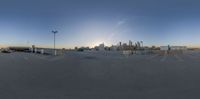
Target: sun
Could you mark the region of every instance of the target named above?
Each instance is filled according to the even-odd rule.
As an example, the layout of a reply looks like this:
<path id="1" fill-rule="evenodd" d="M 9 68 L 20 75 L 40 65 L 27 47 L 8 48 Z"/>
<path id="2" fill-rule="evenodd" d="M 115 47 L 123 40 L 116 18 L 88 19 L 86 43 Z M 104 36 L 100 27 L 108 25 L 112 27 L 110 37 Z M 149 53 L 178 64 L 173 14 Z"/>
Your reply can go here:
<path id="1" fill-rule="evenodd" d="M 99 45 L 105 42 L 102 41 L 100 40 L 98 41 L 94 41 L 91 45 L 91 47 L 94 47 Z"/>

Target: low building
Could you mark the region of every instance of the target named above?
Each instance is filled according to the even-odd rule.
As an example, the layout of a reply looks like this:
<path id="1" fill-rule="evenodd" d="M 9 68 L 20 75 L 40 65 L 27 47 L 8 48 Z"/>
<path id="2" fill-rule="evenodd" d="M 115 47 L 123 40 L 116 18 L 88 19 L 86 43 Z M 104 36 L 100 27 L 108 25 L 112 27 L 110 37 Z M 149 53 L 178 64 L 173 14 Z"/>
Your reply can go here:
<path id="1" fill-rule="evenodd" d="M 99 45 L 99 49 L 100 51 L 104 51 L 105 49 L 104 43 Z"/>
<path id="2" fill-rule="evenodd" d="M 167 46 L 160 46 L 160 50 L 165 50 L 163 51 L 168 50 L 169 50 L 169 47 Z"/>
<path id="3" fill-rule="evenodd" d="M 53 55 L 56 53 L 56 55 L 60 55 L 64 54 L 65 50 L 63 49 L 55 49 L 55 50 L 51 48 L 35 48 L 34 51 L 34 53 L 46 54 Z"/>
<path id="4" fill-rule="evenodd" d="M 26 52 L 28 52 L 30 49 L 30 47 L 24 47 L 16 46 L 12 46 L 7 48 L 13 51 Z"/>
<path id="5" fill-rule="evenodd" d="M 102 44 L 99 44 L 99 46 L 95 46 L 95 50 L 101 51 L 105 51 L 105 47 L 103 42 Z"/>
<path id="6" fill-rule="evenodd" d="M 164 50 L 162 51 L 169 50 L 187 50 L 187 47 L 185 46 L 160 46 L 160 50 Z"/>
<path id="7" fill-rule="evenodd" d="M 112 51 L 117 51 L 118 47 L 119 46 L 112 45 L 111 48 Z"/>

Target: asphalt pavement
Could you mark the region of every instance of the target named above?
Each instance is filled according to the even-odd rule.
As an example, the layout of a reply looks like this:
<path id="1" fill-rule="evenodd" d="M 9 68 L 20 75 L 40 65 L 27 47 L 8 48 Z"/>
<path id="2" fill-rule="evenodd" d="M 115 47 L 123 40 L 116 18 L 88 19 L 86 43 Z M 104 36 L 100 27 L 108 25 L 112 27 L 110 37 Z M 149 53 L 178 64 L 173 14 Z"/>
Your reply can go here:
<path id="1" fill-rule="evenodd" d="M 31 53 L 15 52 L 10 54 L 4 53 L 0 53 L 0 99 L 200 99 L 199 89 L 200 90 L 200 53 L 198 52 L 185 52 L 184 54 L 166 55 L 168 54 L 161 55 L 157 54 L 143 55 L 137 55 L 125 56 L 117 52 L 67 52 L 63 55 L 58 56 L 44 55 Z"/>

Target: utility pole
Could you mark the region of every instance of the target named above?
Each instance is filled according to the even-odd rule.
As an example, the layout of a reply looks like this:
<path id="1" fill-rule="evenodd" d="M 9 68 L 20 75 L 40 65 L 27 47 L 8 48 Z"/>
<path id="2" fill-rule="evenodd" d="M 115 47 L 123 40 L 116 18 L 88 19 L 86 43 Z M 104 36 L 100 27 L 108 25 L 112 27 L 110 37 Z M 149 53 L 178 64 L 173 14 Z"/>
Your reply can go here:
<path id="1" fill-rule="evenodd" d="M 54 35 L 54 55 L 56 55 L 56 38 L 55 37 L 58 32 L 59 31 L 53 30 L 52 32 Z"/>

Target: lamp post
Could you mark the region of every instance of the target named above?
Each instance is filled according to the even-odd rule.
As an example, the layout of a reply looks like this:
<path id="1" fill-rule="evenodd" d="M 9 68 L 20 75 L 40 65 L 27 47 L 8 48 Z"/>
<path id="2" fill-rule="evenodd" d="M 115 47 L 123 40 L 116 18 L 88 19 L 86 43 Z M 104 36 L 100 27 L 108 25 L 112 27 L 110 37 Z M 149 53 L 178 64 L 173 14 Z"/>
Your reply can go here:
<path id="1" fill-rule="evenodd" d="M 58 31 L 54 30 L 52 31 L 52 32 L 54 35 L 54 55 L 56 55 L 56 45 L 55 40 L 56 42 L 55 38 L 56 39 L 55 37 L 57 32 L 58 34 Z"/>

